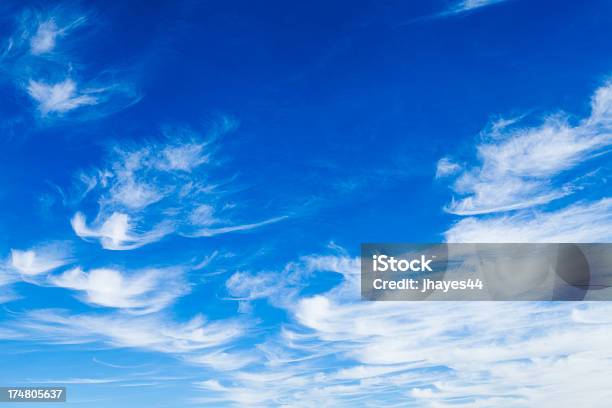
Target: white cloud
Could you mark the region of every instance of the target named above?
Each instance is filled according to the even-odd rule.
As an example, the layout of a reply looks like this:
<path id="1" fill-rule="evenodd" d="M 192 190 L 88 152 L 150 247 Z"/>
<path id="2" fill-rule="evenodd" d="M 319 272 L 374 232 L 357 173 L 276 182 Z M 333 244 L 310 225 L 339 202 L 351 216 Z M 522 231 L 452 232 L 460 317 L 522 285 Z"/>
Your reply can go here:
<path id="1" fill-rule="evenodd" d="M 158 169 L 165 171 L 179 170 L 188 172 L 205 163 L 209 160 L 209 156 L 204 152 L 205 145 L 202 143 L 188 143 L 181 145 L 167 146 L 163 148 L 160 155 L 155 164 Z"/>
<path id="2" fill-rule="evenodd" d="M 450 7 L 449 11 L 444 14 L 456 14 L 469 11 L 499 3 L 503 2 L 508 0 L 462 0 L 458 1 Z"/>
<path id="3" fill-rule="evenodd" d="M 19 297 L 12 290 L 11 286 L 14 282 L 18 280 L 18 276 L 7 266 L 0 264 L 0 304 L 9 302 Z M 3 331 L 0 329 L 0 338 L 2 335 Z"/>
<path id="4" fill-rule="evenodd" d="M 227 345 L 237 340 L 245 331 L 245 324 L 236 320 L 215 321 L 207 322 L 202 316 L 198 316 L 184 323 L 176 323 L 168 321 L 157 314 L 134 316 L 122 314 L 103 315 L 97 314 L 83 314 L 71 315 L 55 310 L 39 310 L 28 312 L 12 323 L 12 327 L 18 330 L 22 338 L 37 341 L 66 344 L 81 344 L 101 342 L 114 347 L 124 347 L 146 349 L 166 353 L 190 353 Z"/>
<path id="5" fill-rule="evenodd" d="M 29 39 L 30 52 L 34 55 L 40 55 L 49 53 L 55 49 L 58 38 L 65 36 L 74 29 L 84 24 L 87 20 L 87 16 L 83 15 L 73 15 L 73 11 L 62 10 L 57 7 L 53 13 L 46 17 L 39 14 L 34 14 L 34 21 L 22 20 L 22 28 L 24 35 L 28 35 L 31 30 L 36 29 Z"/>
<path id="6" fill-rule="evenodd" d="M 7 39 L 7 45 L 0 56 L 4 68 L 2 72 L 12 82 L 30 96 L 35 104 L 38 116 L 42 119 L 41 123 L 50 124 L 60 120 L 87 120 L 103 116 L 125 108 L 139 101 L 141 97 L 132 84 L 118 77 L 120 71 L 108 69 L 93 73 L 87 72 L 87 65 L 75 59 L 69 52 L 70 42 L 81 38 L 69 35 L 77 28 L 84 25 L 88 20 L 88 16 L 80 13 L 73 7 L 60 6 L 41 9 L 26 9 L 16 20 L 17 30 Z M 64 44 L 60 46 L 60 38 Z"/>
<path id="7" fill-rule="evenodd" d="M 192 225 L 205 226 L 214 224 L 218 222 L 214 215 L 215 210 L 213 206 L 206 204 L 202 204 L 193 209 L 193 210 L 189 216 L 189 219 Z"/>
<path id="8" fill-rule="evenodd" d="M 108 163 L 101 169 L 96 169 L 88 173 L 80 172 L 78 178 L 85 187 L 85 193 L 79 193 L 79 200 L 90 194 L 96 195 L 100 206 L 99 216 L 116 213 L 113 217 L 115 224 L 121 224 L 123 230 L 131 215 L 145 216 L 151 206 L 157 204 L 151 212 L 161 218 L 173 212 L 180 211 L 181 204 L 191 213 L 192 221 L 205 222 L 204 217 L 208 216 L 210 222 L 214 210 L 212 205 L 192 202 L 201 200 L 211 193 L 211 186 L 205 184 L 206 175 L 200 171 L 196 174 L 190 174 L 208 161 L 208 152 L 204 150 L 205 142 L 192 140 L 198 136 L 194 132 L 182 130 L 182 134 L 189 136 L 173 138 L 167 135 L 167 143 L 146 142 L 141 146 L 115 146 L 109 154 Z"/>
<path id="9" fill-rule="evenodd" d="M 28 382 L 38 384 L 107 384 L 120 382 L 123 380 L 120 378 L 63 378 L 59 379 L 54 379 L 44 380 L 36 379 Z"/>
<path id="10" fill-rule="evenodd" d="M 168 306 L 190 290 L 183 280 L 181 271 L 174 269 L 151 269 L 129 273 L 123 272 L 115 269 L 105 268 L 96 269 L 86 272 L 79 268 L 75 268 L 59 275 L 49 276 L 49 281 L 56 286 L 84 292 L 82 299 L 87 303 L 100 306 L 123 309 L 133 313 L 150 313 L 158 311 Z"/>
<path id="11" fill-rule="evenodd" d="M 54 20 L 50 20 L 44 22 L 40 24 L 35 35 L 31 38 L 30 42 L 31 52 L 36 55 L 42 54 L 51 51 L 55 46 L 56 38 L 60 32 Z"/>
<path id="12" fill-rule="evenodd" d="M 274 217 L 255 223 L 236 224 L 232 220 L 239 207 L 230 205 L 223 201 L 228 192 L 219 188 L 223 183 L 210 181 L 210 174 L 217 164 L 212 160 L 215 147 L 212 141 L 236 127 L 235 121 L 224 117 L 204 136 L 186 127 L 169 127 L 164 129 L 161 141 L 149 141 L 139 144 L 123 144 L 112 148 L 104 165 L 100 168 L 78 173 L 77 201 L 93 198 L 100 206 L 93 226 L 87 226 L 84 215 L 79 212 L 72 219 L 73 230 L 82 238 L 97 238 L 106 249 L 132 249 L 147 244 L 175 231 L 186 237 L 211 237 L 217 235 L 252 230 L 284 220 L 287 216 Z M 150 232 L 136 234 L 142 230 Z"/>
<path id="13" fill-rule="evenodd" d="M 234 352 L 216 351 L 203 354 L 196 354 L 186 357 L 186 361 L 190 363 L 207 366 L 219 371 L 226 371 L 237 370 L 255 362 L 260 358 L 250 351 Z"/>
<path id="14" fill-rule="evenodd" d="M 151 230 L 145 233 L 137 234 L 133 233 L 130 223 L 130 217 L 126 214 L 117 212 L 113 212 L 109 217 L 100 222 L 94 227 L 88 227 L 83 213 L 77 212 L 70 221 L 74 232 L 83 239 L 92 238 L 99 240 L 103 248 L 111 250 L 127 250 L 134 249 L 161 239 L 173 230 L 172 226 L 168 223 L 159 224 Z"/>
<path id="15" fill-rule="evenodd" d="M 58 268 L 70 262 L 66 249 L 60 245 L 47 245 L 27 250 L 23 250 L 11 249 L 10 266 L 22 275 L 31 276 L 38 275 Z"/>
<path id="16" fill-rule="evenodd" d="M 43 116 L 52 113 L 64 113 L 82 106 L 90 105 L 94 105 L 98 103 L 97 97 L 87 94 L 83 94 L 77 91 L 77 84 L 71 79 L 67 79 L 62 82 L 53 84 L 49 84 L 42 82 L 30 80 L 27 88 L 29 95 L 39 104 L 38 107 Z"/>
<path id="17" fill-rule="evenodd" d="M 226 287 L 231 296 L 243 300 L 253 300 L 268 297 L 279 292 L 279 285 L 284 284 L 283 279 L 279 279 L 278 274 L 272 272 L 268 273 L 251 274 L 246 272 L 235 272 L 226 282 Z"/>
<path id="18" fill-rule="evenodd" d="M 603 303 L 577 303 L 495 302 L 485 308 L 477 302 L 361 302 L 359 291 L 359 259 L 341 256 L 310 256 L 288 264 L 281 273 L 235 274 L 228 282 L 228 290 L 246 298 L 283 297 L 285 301 L 272 303 L 288 312 L 291 322 L 283 326 L 277 337 L 270 337 L 255 349 L 265 363 L 255 362 L 236 372 L 227 372 L 197 384 L 208 393 L 198 401 L 209 403 L 229 402 L 239 406 L 248 401 L 257 406 L 275 405 L 280 401 L 291 406 L 327 405 L 332 406 L 378 405 L 395 406 L 400 401 L 426 406 L 567 406 L 586 405 L 604 408 L 609 394 L 604 384 L 612 351 L 608 338 L 612 327 L 612 320 L 606 318 L 610 308 Z M 326 292 L 305 296 L 287 286 L 293 284 L 300 288 L 312 273 L 327 272 L 341 273 L 343 282 Z M 603 380 L 592 382 L 587 372 L 599 373 Z"/>
<path id="19" fill-rule="evenodd" d="M 446 242 L 467 242 L 471 243 L 488 242 L 498 243 L 503 242 L 610 242 L 612 238 L 612 199 L 608 198 L 591 203 L 578 203 L 558 210 L 521 212 L 511 215 L 479 218 L 471 217 L 462 219 L 452 226 L 445 234 Z"/>
<path id="20" fill-rule="evenodd" d="M 449 176 L 458 172 L 462 167 L 456 163 L 452 162 L 451 159 L 445 157 L 439 160 L 437 164 L 436 173 L 436 178 L 440 178 L 444 177 Z"/>
<path id="21" fill-rule="evenodd" d="M 263 226 L 279 222 L 288 218 L 288 216 L 280 216 L 256 223 L 248 224 L 233 225 L 224 227 L 210 228 L 202 228 L 192 233 L 186 234 L 186 236 L 195 237 L 207 237 L 234 232 L 245 231 L 256 229 Z"/>
<path id="22" fill-rule="evenodd" d="M 596 91 L 591 104 L 591 114 L 574 126 L 570 124 L 568 118 L 563 115 L 557 115 L 546 119 L 542 125 L 530 128 L 515 128 L 507 130 L 496 128 L 495 135 L 485 135 L 485 141 L 477 146 L 479 165 L 473 168 L 464 170 L 454 183 L 453 190 L 464 198 L 453 200 L 447 208 L 449 212 L 460 215 L 473 215 L 500 212 L 525 208 L 541 205 L 571 194 L 580 186 L 577 180 L 556 186 L 554 178 L 601 154 L 606 153 L 612 143 L 612 83 L 608 83 Z"/>
<path id="23" fill-rule="evenodd" d="M 556 115 L 547 119 L 540 126 L 517 129 L 518 119 L 494 124 L 484 135 L 485 141 L 477 146 L 480 165 L 463 171 L 453 185 L 454 191 L 464 196 L 458 201 L 453 199 L 446 210 L 465 217 L 453 224 L 444 235 L 447 242 L 608 242 L 612 237 L 612 204 L 604 189 L 598 189 L 587 195 L 588 200 L 583 199 L 589 188 L 605 181 L 604 169 L 591 164 L 593 159 L 609 153 L 612 142 L 612 82 L 597 89 L 592 98 L 590 115 L 572 125 L 565 115 Z M 561 206 L 545 205 L 557 199 Z"/>

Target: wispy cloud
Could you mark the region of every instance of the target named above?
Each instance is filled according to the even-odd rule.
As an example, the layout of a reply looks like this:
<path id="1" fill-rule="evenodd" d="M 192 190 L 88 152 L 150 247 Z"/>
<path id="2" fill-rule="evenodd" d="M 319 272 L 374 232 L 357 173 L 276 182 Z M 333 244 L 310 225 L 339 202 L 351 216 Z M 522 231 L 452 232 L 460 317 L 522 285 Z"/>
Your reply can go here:
<path id="1" fill-rule="evenodd" d="M 415 18 L 404 23 L 402 25 L 411 24 L 418 21 L 424 21 L 442 18 L 448 18 L 475 12 L 484 8 L 498 4 L 511 1 L 512 0 L 453 0 L 445 2 L 447 7 L 438 12 L 431 14 Z"/>
<path id="2" fill-rule="evenodd" d="M 106 384 L 115 383 L 123 381 L 122 379 L 118 378 L 82 378 L 68 377 L 70 378 L 52 379 L 47 379 L 43 380 L 39 379 L 30 380 L 30 383 L 37 384 Z"/>
<path id="3" fill-rule="evenodd" d="M 150 269 L 140 271 L 126 272 L 115 269 L 107 268 L 94 269 L 87 272 L 78 267 L 57 275 L 49 276 L 49 281 L 56 286 L 74 290 L 84 293 L 80 298 L 87 303 L 94 305 L 120 309 L 137 314 L 143 314 L 156 312 L 167 307 L 177 299 L 189 292 L 189 288 L 184 281 L 182 270 L 176 268 Z"/>
<path id="4" fill-rule="evenodd" d="M 256 223 L 236 225 L 214 228 L 204 228 L 200 229 L 193 233 L 187 234 L 187 236 L 196 237 L 207 237 L 234 232 L 245 231 L 251 230 L 267 225 L 279 222 L 288 218 L 288 216 L 280 216 Z"/>
<path id="5" fill-rule="evenodd" d="M 98 239 L 105 249 L 134 249 L 158 240 L 173 232 L 177 232 L 186 237 L 210 237 L 221 234 L 252 230 L 284 220 L 288 216 L 281 216 L 254 223 L 236 223 L 231 220 L 236 211 L 225 199 L 226 194 L 220 190 L 225 181 L 211 178 L 210 174 L 215 168 L 214 154 L 216 147 L 213 141 L 236 128 L 236 121 L 224 117 L 212 127 L 206 136 L 186 127 L 166 128 L 162 140 L 112 148 L 106 164 L 99 169 L 78 174 L 77 201 L 96 197 L 98 212 L 92 226 L 88 226 L 84 214 L 78 211 L 71 220 L 75 234 L 85 239 L 90 238 Z M 134 231 L 149 231 L 140 234 Z"/>
<path id="6" fill-rule="evenodd" d="M 436 178 L 441 178 L 449 176 L 454 174 L 461 170 L 461 166 L 459 164 L 455 163 L 450 159 L 445 157 L 439 160 L 437 164 L 436 171 Z"/>
<path id="7" fill-rule="evenodd" d="M 168 223 L 161 223 L 148 232 L 137 234 L 132 232 L 129 215 L 117 212 L 113 212 L 109 217 L 100 222 L 94 228 L 87 225 L 85 217 L 82 213 L 78 212 L 73 216 L 71 222 L 72 228 L 78 236 L 84 239 L 92 238 L 98 240 L 103 248 L 110 250 L 131 250 L 159 240 L 173 231 L 173 227 Z"/>
<path id="8" fill-rule="evenodd" d="M 484 7 L 490 6 L 495 4 L 504 2 L 509 0 L 460 0 L 455 2 L 442 14 L 447 15 L 457 14 L 472 11 Z"/>
<path id="9" fill-rule="evenodd" d="M 237 370 L 249 365 L 261 359 L 260 357 L 248 350 L 243 350 L 239 352 L 229 352 L 220 350 L 203 354 L 195 354 L 184 357 L 186 361 L 192 364 L 196 364 L 206 366 L 218 371 L 226 371 Z"/>
<path id="10" fill-rule="evenodd" d="M 611 368 L 608 361 L 612 351 L 607 339 L 612 322 L 607 319 L 581 319 L 582 315 L 605 316 L 610 306 L 602 304 L 586 304 L 558 303 L 554 304 L 498 302 L 484 309 L 480 303 L 361 302 L 359 296 L 359 263 L 357 259 L 333 256 L 311 256 L 302 266 L 314 271 L 341 273 L 342 283 L 326 292 L 308 296 L 286 291 L 292 297 L 278 305 L 287 311 L 296 324 L 283 327 L 276 340 L 271 339 L 257 348 L 267 360 L 266 364 L 219 376 L 198 384 L 207 394 L 201 402 L 230 401 L 238 405 L 250 401 L 262 406 L 271 405 L 282 399 L 286 404 L 300 406 L 300 401 L 332 405 L 395 404 L 399 401 L 410 401 L 427 406 L 466 406 L 566 404 L 568 399 L 576 403 L 602 407 L 602 382 L 576 379 L 590 370 L 602 374 Z M 273 281 L 246 280 L 260 289 Z M 593 392 L 585 394 L 579 392 L 584 386 Z M 533 373 L 527 381 L 524 373 Z M 254 292 L 269 296 L 259 289 Z"/>
<path id="11" fill-rule="evenodd" d="M 26 10 L 16 19 L 14 33 L 7 39 L 0 57 L 1 63 L 0 72 L 14 83 L 16 87 L 26 92 L 34 103 L 41 123 L 52 123 L 57 120 L 86 120 L 100 117 L 128 107 L 140 100 L 140 95 L 129 81 L 119 78 L 116 70 L 109 69 L 94 73 L 88 72 L 87 65 L 71 55 L 80 37 L 75 35 L 75 30 L 84 28 L 89 21 L 89 15 L 74 8 L 61 5 L 38 10 L 30 9 Z M 68 41 L 73 46 L 67 47 Z"/>
<path id="12" fill-rule="evenodd" d="M 48 244 L 25 250 L 12 249 L 10 257 L 10 267 L 22 275 L 33 276 L 51 271 L 67 264 L 71 261 L 68 250 L 65 245 L 55 244 Z"/>
<path id="13" fill-rule="evenodd" d="M 552 242 L 612 242 L 612 199 L 607 198 L 591 203 L 577 203 L 558 210 L 521 212 L 510 215 L 486 217 L 482 218 L 470 217 L 462 219 L 452 226 L 445 234 L 445 239 L 449 242 Z"/>
<path id="14" fill-rule="evenodd" d="M 195 352 L 231 344 L 245 332 L 245 326 L 243 322 L 236 320 L 214 321 L 208 322 L 200 315 L 184 323 L 176 323 L 165 319 L 157 314 L 141 316 L 133 316 L 122 314 L 81 314 L 73 315 L 57 310 L 38 310 L 28 312 L 13 322 L 11 326 L 19 331 L 21 337 L 44 342 L 72 344 L 102 343 L 116 347 L 137 348 L 175 354 Z"/>
<path id="15" fill-rule="evenodd" d="M 579 186 L 578 180 L 570 181 L 555 186 L 555 178 L 602 153 L 606 153 L 612 144 L 612 84 L 607 84 L 596 91 L 591 104 L 591 114 L 576 125 L 572 125 L 566 115 L 559 114 L 547 118 L 540 126 L 534 127 L 501 129 L 497 125 L 493 134 L 483 134 L 484 142 L 477 146 L 479 165 L 465 170 L 459 175 L 453 185 L 453 190 L 462 198 L 452 201 L 447 208 L 449 212 L 460 215 L 470 215 L 492 213 L 519 209 L 541 205 L 573 193 Z"/>
<path id="16" fill-rule="evenodd" d="M 86 22 L 87 16 L 70 17 L 56 10 L 54 14 L 43 21 L 39 21 L 35 32 L 30 39 L 30 50 L 32 54 L 39 55 L 51 52 L 55 48 L 57 39 L 66 35 L 73 30 Z M 62 25 L 58 25 L 58 18 L 62 20 Z M 28 28 L 24 21 L 24 30 L 28 30 Z M 36 16 L 39 18 L 43 16 Z"/>
<path id="17" fill-rule="evenodd" d="M 47 84 L 31 80 L 30 81 L 27 88 L 29 94 L 39 105 L 40 112 L 43 116 L 52 113 L 64 113 L 84 105 L 94 105 L 98 103 L 97 99 L 94 96 L 77 92 L 75 81 L 67 79 L 62 82 L 54 84 Z"/>

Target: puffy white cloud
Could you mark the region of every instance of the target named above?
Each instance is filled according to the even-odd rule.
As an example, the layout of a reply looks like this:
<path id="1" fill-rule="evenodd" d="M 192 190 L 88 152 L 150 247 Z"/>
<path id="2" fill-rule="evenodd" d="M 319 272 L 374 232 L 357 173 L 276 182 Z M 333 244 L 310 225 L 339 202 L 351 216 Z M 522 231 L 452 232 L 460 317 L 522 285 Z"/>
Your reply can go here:
<path id="1" fill-rule="evenodd" d="M 87 272 L 77 267 L 61 274 L 49 277 L 49 281 L 56 286 L 84 292 L 82 299 L 87 303 L 100 306 L 123 309 L 133 313 L 150 313 L 158 311 L 168 306 L 190 290 L 183 280 L 181 271 L 176 269 L 151 269 L 129 273 L 109 268 L 94 269 Z"/>

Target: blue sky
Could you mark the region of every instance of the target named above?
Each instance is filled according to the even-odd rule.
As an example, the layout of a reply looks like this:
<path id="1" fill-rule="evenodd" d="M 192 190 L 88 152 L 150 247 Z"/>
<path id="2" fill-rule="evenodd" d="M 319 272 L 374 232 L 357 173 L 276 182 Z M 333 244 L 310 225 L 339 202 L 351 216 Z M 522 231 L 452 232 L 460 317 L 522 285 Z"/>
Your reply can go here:
<path id="1" fill-rule="evenodd" d="M 611 242 L 612 206 L 609 151 L 612 145 L 612 5 L 609 1 L 435 0 L 418 2 L 374 1 L 290 3 L 233 1 L 105 2 L 4 2 L 0 7 L 0 210 L 0 349 L 2 385 L 67 385 L 70 407 L 282 406 L 523 407 L 541 406 L 604 407 L 612 396 L 607 380 L 612 369 L 612 307 L 607 303 L 360 302 L 358 246 L 363 242 Z"/>

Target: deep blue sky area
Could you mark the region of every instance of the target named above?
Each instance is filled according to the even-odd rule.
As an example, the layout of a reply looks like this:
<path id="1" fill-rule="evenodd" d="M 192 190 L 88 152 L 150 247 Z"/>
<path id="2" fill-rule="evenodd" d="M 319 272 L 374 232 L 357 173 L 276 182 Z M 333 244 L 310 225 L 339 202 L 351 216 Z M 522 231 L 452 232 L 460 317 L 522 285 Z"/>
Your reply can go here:
<path id="1" fill-rule="evenodd" d="M 611 1 L 494 0 L 370 1 L 182 1 L 66 2 L 9 1 L 0 5 L 0 301 L 1 385 L 69 384 L 71 407 L 274 406 L 352 406 L 468 406 L 476 400 L 506 407 L 519 400 L 540 407 L 537 393 L 515 399 L 508 390 L 480 390 L 458 378 L 475 374 L 460 355 L 421 362 L 395 343 L 378 343 L 388 322 L 390 336 L 398 339 L 420 330 L 440 338 L 431 353 L 461 343 L 468 354 L 479 336 L 493 344 L 511 344 L 509 332 L 481 333 L 478 318 L 454 329 L 464 336 L 431 329 L 373 304 L 370 310 L 348 295 L 361 242 L 438 242 L 488 236 L 545 240 L 553 218 L 610 222 L 608 149 L 611 134 L 612 10 Z M 507 347 L 527 350 L 525 355 L 482 361 L 494 385 L 500 361 L 561 358 L 568 350 L 543 355 L 519 342 Z M 551 312 L 525 307 L 512 316 L 524 336 L 556 332 L 554 324 L 537 328 L 535 315 Z M 361 355 L 367 350 L 375 353 L 394 350 L 398 366 Z M 413 309 L 405 313 L 438 322 L 443 312 Z M 472 311 L 448 309 L 456 323 Z M 570 401 L 542 383 L 542 393 Z M 609 238 L 596 227 L 592 240 Z M 604 350 L 594 342 L 584 351 Z M 577 316 L 569 308 L 558 315 Z M 464 391 L 449 391 L 444 382 Z M 589 230 L 583 223 L 571 231 Z"/>

